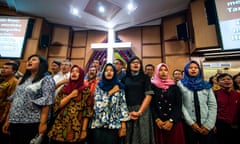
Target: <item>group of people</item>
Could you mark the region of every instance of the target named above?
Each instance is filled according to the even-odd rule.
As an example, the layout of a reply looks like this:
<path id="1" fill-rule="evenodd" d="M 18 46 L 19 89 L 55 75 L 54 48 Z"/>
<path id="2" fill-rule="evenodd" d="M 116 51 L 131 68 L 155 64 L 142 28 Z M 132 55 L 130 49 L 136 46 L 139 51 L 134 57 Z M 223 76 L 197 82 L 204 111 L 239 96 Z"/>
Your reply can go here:
<path id="1" fill-rule="evenodd" d="M 214 143 L 221 144 L 239 144 L 240 126 L 240 84 L 233 87 L 233 77 L 227 73 L 223 73 L 217 76 L 218 89 L 213 89 L 212 84 L 203 80 L 202 70 L 199 64 L 195 61 L 189 61 L 185 66 L 183 71 L 177 69 L 173 71 L 174 80 L 170 79 L 169 67 L 164 63 L 160 63 L 155 68 L 153 64 L 146 65 L 144 69 L 141 59 L 135 56 L 128 61 L 126 70 L 122 71 L 123 63 L 122 59 L 115 59 L 113 63 L 107 63 L 101 72 L 99 69 L 100 62 L 95 59 L 85 75 L 83 68 L 77 65 L 72 65 L 71 61 L 67 60 L 61 61 L 52 61 L 51 66 L 52 75 L 48 70 L 48 60 L 39 54 L 29 56 L 26 66 L 26 71 L 21 79 L 17 80 L 14 76 L 17 70 L 18 65 L 8 62 L 3 65 L 3 69 L 1 73 L 3 79 L 0 84 L 0 122 L 2 129 L 0 136 L 0 143 L 7 144 L 27 144 L 38 135 L 43 136 L 43 144 L 120 144 L 210 144 Z M 240 83 L 240 77 L 238 74 L 235 79 Z"/>

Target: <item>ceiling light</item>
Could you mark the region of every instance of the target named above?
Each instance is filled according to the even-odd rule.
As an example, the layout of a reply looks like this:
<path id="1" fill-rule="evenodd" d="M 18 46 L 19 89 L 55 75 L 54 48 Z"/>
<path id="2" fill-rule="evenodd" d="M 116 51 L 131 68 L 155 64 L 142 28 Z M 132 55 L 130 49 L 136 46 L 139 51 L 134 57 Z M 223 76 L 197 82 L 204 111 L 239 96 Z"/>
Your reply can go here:
<path id="1" fill-rule="evenodd" d="M 112 23 L 108 23 L 107 26 L 110 30 L 111 29 L 113 28 L 113 24 Z"/>
<path id="2" fill-rule="evenodd" d="M 79 13 L 78 9 L 74 8 L 71 8 L 71 13 L 76 16 L 78 16 Z"/>
<path id="3" fill-rule="evenodd" d="M 130 3 L 129 2 L 127 6 L 128 14 L 130 14 L 137 9 L 137 5 L 131 2 Z"/>
<path id="4" fill-rule="evenodd" d="M 98 10 L 100 13 L 104 13 L 105 12 L 105 8 L 103 6 L 99 6 L 98 9 Z"/>

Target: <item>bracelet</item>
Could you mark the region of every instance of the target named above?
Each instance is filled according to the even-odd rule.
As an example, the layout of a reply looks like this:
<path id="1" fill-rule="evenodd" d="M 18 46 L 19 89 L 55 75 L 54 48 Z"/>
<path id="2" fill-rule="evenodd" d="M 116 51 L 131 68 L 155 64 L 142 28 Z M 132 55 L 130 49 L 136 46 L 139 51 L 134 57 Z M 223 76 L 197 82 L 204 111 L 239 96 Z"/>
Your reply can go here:
<path id="1" fill-rule="evenodd" d="M 87 130 L 82 130 L 82 132 L 87 132 Z"/>

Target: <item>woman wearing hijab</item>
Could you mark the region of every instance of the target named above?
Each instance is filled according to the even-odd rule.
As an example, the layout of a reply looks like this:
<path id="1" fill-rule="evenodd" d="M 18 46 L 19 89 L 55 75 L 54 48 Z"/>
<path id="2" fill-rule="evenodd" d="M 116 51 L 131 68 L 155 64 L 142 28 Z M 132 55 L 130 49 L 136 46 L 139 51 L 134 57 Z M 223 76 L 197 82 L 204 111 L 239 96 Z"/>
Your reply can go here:
<path id="1" fill-rule="evenodd" d="M 118 144 L 120 140 L 118 138 L 126 135 L 126 122 L 130 119 L 125 98 L 124 85 L 120 83 L 117 77 L 117 72 L 115 68 L 112 64 L 108 63 L 105 67 L 103 71 L 102 79 L 101 80 L 98 84 L 95 91 L 94 98 L 94 114 L 91 123 L 92 134 L 93 144 Z"/>
<path id="2" fill-rule="evenodd" d="M 84 85 L 84 70 L 80 67 L 76 65 L 73 65 L 71 69 L 70 74 L 69 82 L 66 84 L 64 86 L 55 99 L 55 103 L 53 108 L 54 112 L 58 112 L 55 120 L 53 125 L 48 134 L 48 136 L 51 140 L 51 144 L 80 144 L 82 140 L 86 138 L 87 134 L 87 127 L 89 118 L 92 116 L 92 108 L 90 105 L 89 99 L 90 93 L 89 88 Z"/>
<path id="3" fill-rule="evenodd" d="M 154 122 L 155 120 L 155 140 L 156 144 L 185 144 L 185 140 L 184 135 L 182 121 L 182 114 L 181 110 L 182 106 L 182 96 L 180 90 L 176 84 L 175 86 L 175 82 L 169 78 L 169 69 L 167 65 L 163 63 L 162 63 L 157 66 L 157 67 L 155 71 L 155 74 L 152 81 L 152 88 L 154 92 L 154 94 L 151 102 L 151 106 L 153 117 Z"/>
<path id="4" fill-rule="evenodd" d="M 179 86 L 179 87 L 181 91 L 183 99 L 183 103 L 182 107 L 183 117 L 185 121 L 184 129 L 185 131 L 185 136 L 186 144 L 211 144 L 213 136 L 212 135 L 212 130 L 214 126 L 216 121 L 217 109 L 217 105 L 215 97 L 210 84 L 202 79 L 202 72 L 199 64 L 195 61 L 191 61 L 186 64 L 186 65 L 184 69 L 184 78 L 176 84 Z"/>
<path id="5" fill-rule="evenodd" d="M 144 74 L 142 62 L 139 57 L 134 57 L 132 58 L 131 58 L 127 65 L 126 75 L 122 80 L 122 81 L 125 85 L 125 89 L 127 105 L 130 113 L 130 118 L 131 120 L 127 122 L 127 132 L 125 140 L 125 144 L 155 144 L 154 138 L 154 134 L 152 116 L 150 109 L 150 103 L 152 98 L 153 92 L 151 88 L 151 83 L 150 79 L 148 75 Z"/>

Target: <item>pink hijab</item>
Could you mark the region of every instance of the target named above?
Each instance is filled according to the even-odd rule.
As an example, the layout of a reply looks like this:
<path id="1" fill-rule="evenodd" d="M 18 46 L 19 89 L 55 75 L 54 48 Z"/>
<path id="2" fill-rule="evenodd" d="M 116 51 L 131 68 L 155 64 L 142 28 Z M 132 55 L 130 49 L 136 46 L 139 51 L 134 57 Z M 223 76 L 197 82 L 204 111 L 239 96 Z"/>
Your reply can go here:
<path id="1" fill-rule="evenodd" d="M 162 66 L 166 67 L 166 68 L 169 72 L 169 69 L 167 65 L 163 63 L 159 63 L 161 64 L 158 64 L 156 70 L 155 69 L 155 74 L 152 81 L 151 80 L 152 84 L 153 84 L 157 87 L 165 90 L 169 88 L 169 86 L 173 85 L 175 84 L 173 80 L 170 79 L 169 74 L 167 78 L 168 79 L 161 79 L 159 76 L 159 71 Z"/>

